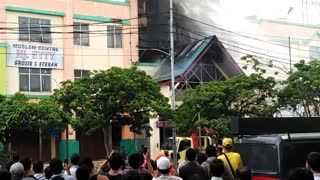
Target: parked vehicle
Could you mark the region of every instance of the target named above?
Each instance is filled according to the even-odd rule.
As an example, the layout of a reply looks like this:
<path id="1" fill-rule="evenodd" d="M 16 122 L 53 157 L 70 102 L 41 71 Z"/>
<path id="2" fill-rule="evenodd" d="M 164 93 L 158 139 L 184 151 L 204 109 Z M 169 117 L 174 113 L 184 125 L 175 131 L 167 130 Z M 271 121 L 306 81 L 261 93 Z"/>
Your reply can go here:
<path id="1" fill-rule="evenodd" d="M 306 158 L 309 153 L 315 151 L 320 152 L 320 118 L 315 118 L 264 118 L 236 119 L 232 121 L 233 126 L 232 131 L 237 137 L 235 140 L 235 145 L 234 150 L 240 154 L 244 165 L 252 169 L 253 175 L 253 180 L 284 180 L 290 170 L 300 167 L 304 167 L 306 162 Z"/>
<path id="2" fill-rule="evenodd" d="M 178 162 L 180 162 L 184 159 L 186 151 L 189 148 L 194 148 L 195 146 L 193 139 L 190 137 L 176 137 L 176 147 L 178 155 L 180 158 Z M 170 137 L 168 138 L 167 138 L 162 147 L 162 151 L 168 151 L 170 155 L 173 151 L 173 139 L 174 138 Z M 211 137 L 207 136 L 202 136 L 198 139 L 201 139 L 201 149 L 206 149 L 204 148 L 208 145 L 212 145 L 213 143 L 213 141 Z"/>

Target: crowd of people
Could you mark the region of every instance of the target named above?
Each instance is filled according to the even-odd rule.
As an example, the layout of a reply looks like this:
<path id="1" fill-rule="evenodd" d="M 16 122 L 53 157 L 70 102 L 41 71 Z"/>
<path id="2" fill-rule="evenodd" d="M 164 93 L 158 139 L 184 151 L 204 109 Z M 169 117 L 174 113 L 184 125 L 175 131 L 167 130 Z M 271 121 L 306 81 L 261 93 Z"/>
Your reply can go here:
<path id="1" fill-rule="evenodd" d="M 105 161 L 98 167 L 94 167 L 92 159 L 86 157 L 82 157 L 78 154 L 73 154 L 70 159 L 72 164 L 63 163 L 60 159 L 56 158 L 51 159 L 47 168 L 42 161 L 36 161 L 32 162 L 31 158 L 25 157 L 19 160 L 19 156 L 14 156 L 13 161 L 8 163 L 7 170 L 0 173 L 0 180 L 110 180 L 188 180 L 252 180 L 252 173 L 250 169 L 242 164 L 241 158 L 239 154 L 232 151 L 233 145 L 233 141 L 229 137 L 222 140 L 223 153 L 219 153 L 214 146 L 209 145 L 205 148 L 205 152 L 199 152 L 195 149 L 191 148 L 187 149 L 185 159 L 179 163 L 178 167 L 175 167 L 171 155 L 167 152 L 159 152 L 153 161 L 148 150 L 133 154 L 127 158 L 126 153 L 113 151 Z M 306 159 L 306 167 L 292 170 L 288 176 L 288 180 L 320 180 L 320 153 L 316 152 L 311 152 Z"/>

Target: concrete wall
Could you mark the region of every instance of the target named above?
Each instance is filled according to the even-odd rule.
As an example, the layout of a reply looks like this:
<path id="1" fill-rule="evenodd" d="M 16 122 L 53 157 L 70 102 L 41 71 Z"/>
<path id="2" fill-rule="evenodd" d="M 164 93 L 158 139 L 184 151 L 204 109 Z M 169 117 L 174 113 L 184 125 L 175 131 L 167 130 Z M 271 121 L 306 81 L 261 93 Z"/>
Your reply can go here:
<path id="1" fill-rule="evenodd" d="M 0 95 L 5 95 L 6 93 L 6 81 L 7 83 L 6 76 L 6 47 L 4 47 L 0 46 Z"/>
<path id="2" fill-rule="evenodd" d="M 133 31 L 137 31 L 137 0 L 131 0 L 129 4 L 121 0 L 107 0 L 103 2 L 84 0 L 68 0 L 64 1 L 56 0 L 52 1 L 44 0 L 40 1 L 36 0 L 29 0 L 28 2 L 16 0 L 3 0 L 0 6 L 0 20 L 7 23 L 2 25 L 6 28 L 14 28 L 18 29 L 18 17 L 20 16 L 36 18 L 49 19 L 52 26 L 50 31 L 58 33 L 51 33 L 52 41 L 51 45 L 56 47 L 63 48 L 64 54 L 64 70 L 52 70 L 52 89 L 58 88 L 58 83 L 64 80 L 73 80 L 74 76 L 74 69 L 95 70 L 107 69 L 113 66 L 124 67 L 131 67 L 132 62 L 138 61 L 138 52 L 137 48 L 138 42 L 138 33 Z M 106 34 L 90 34 L 90 46 L 78 46 L 73 44 L 73 29 L 72 22 L 81 22 L 89 24 L 89 31 L 99 31 Z M 123 48 L 107 48 L 107 25 L 114 25 L 123 26 Z M 7 67 L 7 94 L 13 94 L 19 91 L 19 76 L 17 67 Z M 17 42 L 20 36 L 15 33 L 0 33 L 0 41 L 7 42 Z M 120 19 L 119 23 L 105 22 L 99 22 L 99 18 Z M 75 19 L 74 14 L 86 16 L 94 20 Z M 46 95 L 49 93 L 37 92 L 24 92 L 33 95 Z M 7 6 L 23 9 L 24 11 L 6 10 Z M 38 11 L 55 12 L 62 13 L 65 15 L 57 15 L 48 14 Z M 128 20 L 124 25 L 121 20 Z"/>

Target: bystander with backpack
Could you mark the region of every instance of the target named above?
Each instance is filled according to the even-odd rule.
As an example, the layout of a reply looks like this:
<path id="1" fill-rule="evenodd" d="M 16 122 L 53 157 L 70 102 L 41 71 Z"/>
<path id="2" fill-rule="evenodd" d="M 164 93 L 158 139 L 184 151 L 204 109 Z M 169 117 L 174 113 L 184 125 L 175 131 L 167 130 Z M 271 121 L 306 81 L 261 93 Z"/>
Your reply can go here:
<path id="1" fill-rule="evenodd" d="M 33 166 L 33 170 L 35 174 L 32 176 L 36 178 L 34 179 L 41 180 L 46 180 L 46 176 L 45 178 L 44 173 L 43 169 L 44 171 L 44 166 L 42 161 L 38 161 L 34 162 Z"/>

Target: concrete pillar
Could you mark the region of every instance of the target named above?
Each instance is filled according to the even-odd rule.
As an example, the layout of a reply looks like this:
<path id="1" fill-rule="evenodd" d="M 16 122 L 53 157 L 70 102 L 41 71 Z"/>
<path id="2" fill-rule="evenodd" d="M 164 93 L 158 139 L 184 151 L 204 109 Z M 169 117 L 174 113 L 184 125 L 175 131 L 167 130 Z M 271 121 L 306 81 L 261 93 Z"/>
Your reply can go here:
<path id="1" fill-rule="evenodd" d="M 155 157 L 160 151 L 161 146 L 160 143 L 160 129 L 156 127 L 156 121 L 159 119 L 150 119 L 150 126 L 151 126 L 153 130 L 152 132 L 152 136 L 150 138 L 150 148 L 151 158 L 154 159 L 155 159 Z"/>

